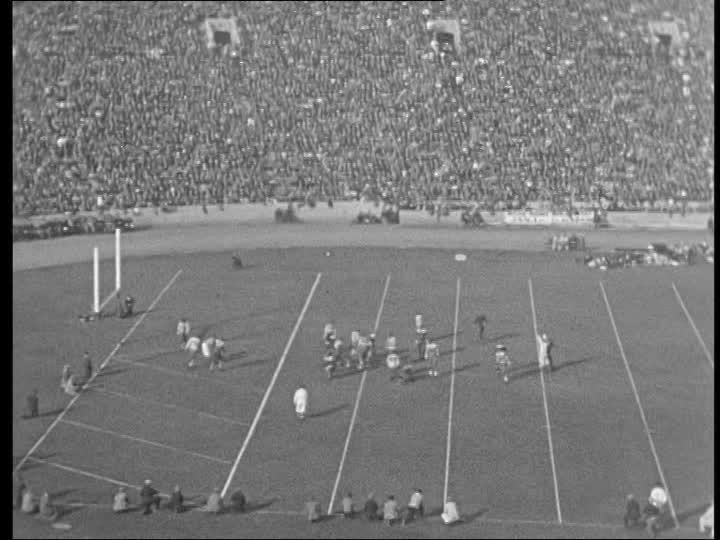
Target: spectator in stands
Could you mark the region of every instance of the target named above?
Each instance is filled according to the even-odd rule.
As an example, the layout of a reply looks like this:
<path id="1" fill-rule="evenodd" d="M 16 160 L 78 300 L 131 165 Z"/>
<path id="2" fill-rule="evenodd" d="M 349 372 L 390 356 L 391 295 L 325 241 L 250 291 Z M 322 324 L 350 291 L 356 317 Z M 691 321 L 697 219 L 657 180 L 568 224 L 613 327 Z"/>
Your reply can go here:
<path id="1" fill-rule="evenodd" d="M 215 1 L 177 5 L 159 2 L 99 4 L 13 3 L 13 213 L 40 214 L 182 205 L 208 205 L 295 197 L 298 201 L 335 200 L 353 196 L 394 197 L 423 203 L 440 199 L 475 200 L 488 209 L 519 208 L 530 202 L 567 207 L 570 197 L 577 204 L 619 209 L 644 207 L 670 210 L 667 200 L 711 201 L 714 131 L 709 119 L 714 112 L 713 3 L 708 0 L 681 4 L 667 0 L 651 0 L 630 6 L 610 0 L 587 3 L 524 3 L 521 8 L 459 0 L 440 8 L 411 3 L 337 3 L 249 4 L 236 14 Z M 234 17 L 240 42 L 215 47 L 196 24 L 210 16 Z M 665 47 L 648 30 L 648 21 L 671 19 L 670 6 L 687 21 L 679 23 L 689 37 Z M 442 44 L 425 25 L 434 18 L 456 18 L 462 39 Z"/>

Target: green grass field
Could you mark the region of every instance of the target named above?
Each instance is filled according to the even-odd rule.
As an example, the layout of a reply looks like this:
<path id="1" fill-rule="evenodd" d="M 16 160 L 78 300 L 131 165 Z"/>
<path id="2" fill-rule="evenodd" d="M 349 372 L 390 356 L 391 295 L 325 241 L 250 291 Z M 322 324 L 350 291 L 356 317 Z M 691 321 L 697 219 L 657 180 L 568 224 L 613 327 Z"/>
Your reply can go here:
<path id="1" fill-rule="evenodd" d="M 621 528 L 625 494 L 632 493 L 643 500 L 659 473 L 636 399 L 640 400 L 682 529 L 663 533 L 670 537 L 696 537 L 697 517 L 714 495 L 714 371 L 673 290 L 674 283 L 711 355 L 714 351 L 714 267 L 641 268 L 602 273 L 578 265 L 571 254 L 468 250 L 465 264 L 453 260 L 454 251 L 439 249 L 334 248 L 327 258 L 326 248 L 249 250 L 242 254 L 248 268 L 234 272 L 227 253 L 128 258 L 123 266 L 125 289 L 136 297 L 139 314 L 128 320 L 106 319 L 83 327 L 75 316 L 87 310 L 91 299 L 90 263 L 25 271 L 14 275 L 13 296 L 13 452 L 17 464 L 71 400 L 58 387 L 63 364 L 78 370 L 86 347 L 99 366 L 128 331 L 134 329 L 93 384 L 57 424 L 23 467 L 23 477 L 36 490 L 50 490 L 58 503 L 71 504 L 62 520 L 74 526 L 70 532 L 58 532 L 36 519 L 15 515 L 14 537 L 373 537 L 643 537 Z M 426 377 L 422 361 L 415 364 L 419 380 L 407 386 L 390 381 L 386 367 L 368 370 L 352 423 L 362 373 L 345 371 L 329 382 L 322 368 L 322 327 L 332 320 L 346 342 L 352 330 L 370 332 L 378 318 L 380 345 L 391 330 L 410 355 L 414 314 L 422 313 L 431 335 L 440 340 L 441 376 Z M 253 509 L 248 515 L 210 517 L 199 513 L 114 516 L 107 507 L 116 481 L 138 486 L 147 477 L 165 494 L 176 484 L 197 501 L 224 485 L 282 356 L 284 362 L 229 487 L 243 489 Z M 380 502 L 391 493 L 405 506 L 414 487 L 422 487 L 431 517 L 402 529 L 336 518 L 311 526 L 300 513 L 311 495 L 327 509 L 339 473 L 335 510 L 348 490 L 359 508 L 370 490 Z M 195 331 L 220 333 L 226 340 L 229 358 L 224 372 L 210 372 L 204 364 L 190 372 L 174 331 L 179 317 L 188 316 Z M 528 279 L 532 280 L 538 328 L 553 337 L 556 371 L 544 379 L 553 448 L 550 453 L 541 380 L 537 367 Z M 460 505 L 467 523 L 448 529 L 438 520 L 447 475 L 447 491 Z M 492 360 L 495 343 L 505 343 L 515 364 L 508 386 L 497 379 Z M 301 423 L 295 418 L 291 395 L 302 382 L 309 389 L 310 417 Z M 39 390 L 42 417 L 21 421 L 25 397 L 34 387 Z M 637 392 L 632 388 L 598 281 L 602 280 Z M 319 271 L 321 278 L 284 357 L 286 345 Z M 477 339 L 472 321 L 481 312 L 489 317 L 485 340 Z M 103 292 L 112 286 L 112 261 L 102 265 Z M 144 312 L 179 269 L 181 273 L 149 312 Z M 457 334 L 454 330 L 458 278 L 460 282 Z M 450 388 L 453 392 L 452 421 L 449 427 Z"/>

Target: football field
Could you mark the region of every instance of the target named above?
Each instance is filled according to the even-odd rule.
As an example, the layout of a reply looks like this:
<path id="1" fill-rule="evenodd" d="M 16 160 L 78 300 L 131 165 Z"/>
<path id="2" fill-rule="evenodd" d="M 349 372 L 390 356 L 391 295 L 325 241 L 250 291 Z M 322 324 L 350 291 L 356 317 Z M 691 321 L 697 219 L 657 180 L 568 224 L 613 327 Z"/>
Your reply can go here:
<path id="1" fill-rule="evenodd" d="M 712 266 L 592 271 L 576 263 L 572 254 L 468 250 L 466 263 L 453 260 L 454 251 L 439 249 L 335 248 L 299 248 L 249 250 L 244 254 L 245 270 L 232 270 L 228 253 L 127 258 L 123 272 L 124 287 L 137 298 L 137 315 L 127 320 L 108 318 L 82 327 L 75 316 L 89 308 L 89 264 L 29 270 L 14 275 L 13 296 L 13 453 L 27 483 L 37 490 L 47 490 L 70 510 L 63 518 L 78 536 L 92 535 L 100 516 L 117 537 L 366 536 L 635 537 L 621 526 L 626 494 L 633 493 L 643 504 L 654 481 L 665 481 L 680 529 L 665 531 L 669 537 L 696 537 L 697 518 L 714 496 L 714 290 Z M 197 512 L 153 518 L 113 516 L 108 507 L 115 486 L 139 487 L 146 478 L 167 495 L 177 483 L 191 501 L 200 502 L 216 487 L 229 494 L 240 488 L 250 500 L 250 513 L 211 519 Z M 346 343 L 351 331 L 376 332 L 379 349 L 393 332 L 404 357 L 412 360 L 417 380 L 407 385 L 392 381 L 384 362 L 366 371 L 342 370 L 330 381 L 323 370 L 322 327 L 331 320 Z M 351 491 L 358 509 L 371 491 L 379 502 L 394 494 L 403 508 L 415 487 L 423 489 L 428 517 L 403 529 L 335 518 L 310 526 L 301 511 L 311 496 L 327 511 L 339 512 L 341 498 Z M 204 362 L 190 371 L 174 327 L 182 316 L 190 319 L 195 334 L 223 336 L 229 356 L 224 371 L 210 371 Z M 83 350 L 90 350 L 96 367 L 104 366 L 89 388 L 73 400 L 58 388 L 63 364 L 79 372 Z M 414 316 L 419 312 L 441 351 L 439 377 L 430 377 L 414 346 Z M 534 326 L 553 340 L 554 372 L 541 374 L 538 370 Z M 466 523 L 447 529 L 438 518 L 446 495 L 458 502 Z M 502 342 L 513 362 L 509 384 L 497 379 L 493 349 Z M 309 390 L 309 416 L 302 422 L 295 417 L 291 396 L 300 384 Z M 42 418 L 21 421 L 25 397 L 34 387 L 39 390 Z M 59 534 L 18 516 L 13 527 L 16 537 Z M 112 286 L 112 262 L 102 266 L 104 292 Z M 482 313 L 489 320 L 482 340 L 472 321 Z"/>

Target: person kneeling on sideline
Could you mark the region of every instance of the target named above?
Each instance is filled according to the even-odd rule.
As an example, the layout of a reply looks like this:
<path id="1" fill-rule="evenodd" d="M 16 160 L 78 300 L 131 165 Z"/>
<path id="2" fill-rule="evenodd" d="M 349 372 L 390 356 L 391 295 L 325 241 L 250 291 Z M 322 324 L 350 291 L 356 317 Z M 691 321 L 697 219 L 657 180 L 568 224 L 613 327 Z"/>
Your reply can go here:
<path id="1" fill-rule="evenodd" d="M 124 487 L 119 487 L 113 496 L 112 508 L 113 512 L 118 513 L 123 513 L 129 510 L 129 498 L 126 492 Z"/>
<path id="2" fill-rule="evenodd" d="M 308 521 L 313 522 L 319 522 L 321 519 L 321 511 L 320 504 L 313 498 L 315 497 L 310 497 L 310 500 L 305 504 Z"/>
<path id="3" fill-rule="evenodd" d="M 631 493 L 627 497 L 626 512 L 624 518 L 624 525 L 626 529 L 641 528 L 642 526 L 642 518 L 640 505 Z"/>
<path id="4" fill-rule="evenodd" d="M 388 527 L 395 521 L 399 518 L 398 508 L 398 504 L 393 495 L 389 495 L 387 500 L 385 501 L 383 509 L 383 520 Z"/>
<path id="5" fill-rule="evenodd" d="M 443 522 L 447 525 L 451 525 L 462 521 L 460 517 L 458 508 L 456 504 L 449 496 L 444 507 L 444 511 L 441 515 Z"/>
<path id="6" fill-rule="evenodd" d="M 201 508 L 201 512 L 202 511 L 215 514 L 220 514 L 224 509 L 223 499 L 222 499 L 219 488 L 214 488 L 212 492 L 208 497 L 207 502 L 205 506 Z"/>
<path id="7" fill-rule="evenodd" d="M 184 510 L 184 497 L 182 493 L 179 485 L 176 485 L 172 493 L 168 502 L 167 507 L 170 511 L 177 513 L 182 513 Z"/>
<path id="8" fill-rule="evenodd" d="M 714 539 L 714 500 L 708 509 L 703 514 L 699 519 L 699 529 L 701 533 L 707 534 L 708 528 L 710 531 L 710 537 Z"/>

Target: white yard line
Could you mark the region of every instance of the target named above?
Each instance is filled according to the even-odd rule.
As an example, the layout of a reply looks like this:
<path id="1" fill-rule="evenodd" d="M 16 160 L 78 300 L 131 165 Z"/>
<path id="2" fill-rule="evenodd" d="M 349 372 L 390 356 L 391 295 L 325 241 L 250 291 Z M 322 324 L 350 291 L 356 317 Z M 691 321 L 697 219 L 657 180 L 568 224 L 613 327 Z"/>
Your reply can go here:
<path id="1" fill-rule="evenodd" d="M 141 487 L 118 480 L 86 471 L 76 468 L 46 460 L 33 457 L 29 457 L 28 461 L 36 462 L 55 468 L 90 478 L 107 483 L 128 488 L 139 490 L 142 488 Z M 167 497 L 167 495 L 161 494 L 162 495 Z"/>
<path id="2" fill-rule="evenodd" d="M 230 461 L 200 453 L 182 449 L 176 447 L 121 433 L 80 422 L 69 420 L 62 420 L 63 423 L 87 430 L 110 435 L 146 445 L 169 450 L 178 453 L 186 454 L 222 464 L 230 464 Z"/>
<path id="3" fill-rule="evenodd" d="M 443 499 L 445 505 L 447 503 L 449 479 L 449 475 L 451 448 L 452 421 L 454 398 L 455 373 L 456 365 L 457 336 L 458 326 L 461 280 L 458 276 L 456 284 L 456 292 L 454 322 L 452 347 L 451 368 L 451 379 L 448 412 L 448 423 L 446 443 L 446 456 Z"/>
<path id="4" fill-rule="evenodd" d="M 129 401 L 133 401 L 152 404 L 161 407 L 192 413 L 204 417 L 218 420 L 227 423 L 245 426 L 249 426 L 249 423 L 235 420 L 227 417 L 219 416 L 213 414 L 184 407 L 137 396 L 100 386 L 95 386 L 91 389 L 104 393 L 121 397 Z"/>
<path id="5" fill-rule="evenodd" d="M 689 312 L 681 296 L 674 283 L 672 283 L 672 287 L 679 302 L 697 338 L 700 343 L 709 362 L 712 369 L 714 370 L 714 362 L 712 356 L 707 347 Z"/>
<path id="6" fill-rule="evenodd" d="M 603 296 L 611 323 L 627 373 L 640 414 L 661 481 L 666 491 L 669 506 L 676 528 L 679 528 L 679 523 L 671 497 L 669 488 L 665 478 L 650 430 L 646 418 L 635 382 L 626 356 L 624 350 L 614 318 L 605 289 L 601 281 L 599 285 Z"/>
<path id="7" fill-rule="evenodd" d="M 333 487 L 327 513 L 331 514 L 342 473 L 353 429 L 356 419 L 361 397 L 368 371 L 364 370 L 362 374 L 360 384 L 356 395 L 353 412 L 351 418 L 340 462 L 338 472 Z M 374 326 L 373 332 L 377 333 L 379 324 L 391 278 L 391 274 L 387 274 L 386 280 Z"/>
<path id="8" fill-rule="evenodd" d="M 225 496 L 230 486 L 240 461 L 242 458 L 255 431 L 260 418 L 269 398 L 271 392 L 288 355 L 291 346 L 299 329 L 301 323 L 306 313 L 316 289 L 320 281 L 322 273 L 318 273 L 301 311 L 276 368 L 260 404 L 249 430 L 229 473 L 221 493 L 222 498 Z"/>
<path id="9" fill-rule="evenodd" d="M 106 366 L 129 337 L 145 319 L 162 297 L 171 287 L 182 272 L 180 269 L 170 280 L 165 287 L 161 290 L 145 312 L 139 317 L 125 335 L 115 346 L 99 367 L 86 382 L 80 390 L 70 401 L 20 461 L 16 466 L 14 470 L 19 471 L 30 456 L 34 453 L 55 427 L 63 418 L 80 397 L 87 386 L 89 386 Z"/>
<path id="10" fill-rule="evenodd" d="M 540 368 L 540 376 L 542 391 L 545 417 L 551 463 L 554 487 L 557 517 L 558 523 L 563 524 L 559 495 L 559 490 L 556 469 L 553 446 L 550 420 L 549 411 L 546 393 L 546 387 L 544 379 L 544 370 Z M 531 278 L 528 283 L 531 305 L 534 331 L 533 342 L 535 345 L 537 341 L 538 331 L 532 284 Z"/>

